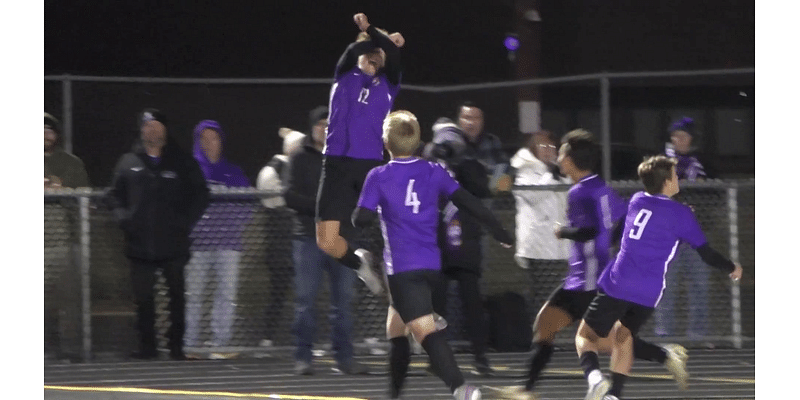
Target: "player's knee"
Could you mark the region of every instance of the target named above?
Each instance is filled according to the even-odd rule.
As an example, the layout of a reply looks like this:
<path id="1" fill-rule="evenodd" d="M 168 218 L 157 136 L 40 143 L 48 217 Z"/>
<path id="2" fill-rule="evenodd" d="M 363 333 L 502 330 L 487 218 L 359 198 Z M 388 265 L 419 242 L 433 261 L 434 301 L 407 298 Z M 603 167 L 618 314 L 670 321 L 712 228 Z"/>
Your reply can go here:
<path id="1" fill-rule="evenodd" d="M 436 330 L 435 326 L 435 322 L 432 315 L 429 314 L 418 318 L 413 320 L 408 323 L 412 333 L 417 341 L 421 344 L 426 336 L 432 333 Z"/>
<path id="2" fill-rule="evenodd" d="M 630 330 L 623 325 L 621 323 L 617 322 L 614 327 L 612 336 L 614 339 L 615 344 L 620 345 L 624 344 L 627 342 L 632 340 L 632 334 Z"/>

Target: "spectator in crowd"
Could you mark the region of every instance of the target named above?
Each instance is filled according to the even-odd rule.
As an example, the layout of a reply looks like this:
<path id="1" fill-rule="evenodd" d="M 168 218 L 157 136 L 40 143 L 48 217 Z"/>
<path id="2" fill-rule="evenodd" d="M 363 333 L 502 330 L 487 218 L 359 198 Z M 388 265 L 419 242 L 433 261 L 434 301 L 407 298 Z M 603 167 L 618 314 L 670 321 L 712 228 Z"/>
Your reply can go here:
<path id="1" fill-rule="evenodd" d="M 363 13 L 358 13 L 352 18 L 360 31 L 356 42 L 349 45 L 338 61 L 335 70 L 335 80 L 330 93 L 330 113 L 324 149 L 323 169 L 317 197 L 316 213 L 316 237 L 318 246 L 326 253 L 348 267 L 356 270 L 359 277 L 374 295 L 383 291 L 381 281 L 370 267 L 372 254 L 357 243 L 358 232 L 350 223 L 350 216 L 355 208 L 362 185 L 367 174 L 372 168 L 384 163 L 383 145 L 381 140 L 383 120 L 389 112 L 400 89 L 401 78 L 400 49 L 404 44 L 404 38 L 398 33 L 388 34 L 371 24 Z"/>
<path id="2" fill-rule="evenodd" d="M 215 348 L 229 346 L 232 336 L 232 330 L 236 315 L 236 302 L 242 247 L 242 234 L 251 212 L 251 207 L 240 200 L 219 200 L 211 203 L 192 232 L 192 256 L 186 270 L 186 331 L 184 343 L 187 347 L 199 347 L 203 304 L 212 282 L 216 282 L 210 317 L 211 339 L 206 343 Z M 193 132 L 193 155 L 199 166 L 210 190 L 252 186 L 242 169 L 224 158 L 224 146 L 226 135 L 219 123 L 213 120 L 203 120 L 196 125 Z M 212 358 L 218 357 L 220 353 L 213 353 Z"/>
<path id="3" fill-rule="evenodd" d="M 295 373 L 299 375 L 313 375 L 312 360 L 312 348 L 316 337 L 316 325 L 315 304 L 324 273 L 328 273 L 330 292 L 330 308 L 331 342 L 336 362 L 336 369 L 342 373 L 355 374 L 366 372 L 366 368 L 352 358 L 354 353 L 352 343 L 353 321 L 351 305 L 357 277 L 355 271 L 342 265 L 319 248 L 316 243 L 315 216 L 316 195 L 322 169 L 322 150 L 324 146 L 328 112 L 327 107 L 321 106 L 311 110 L 309 115 L 310 135 L 305 136 L 304 147 L 290 158 L 286 168 L 284 197 L 287 207 L 296 212 L 293 240 L 293 254 L 295 278 L 295 311 L 292 332 L 296 338 L 295 361 Z"/>
<path id="4" fill-rule="evenodd" d="M 507 191 L 511 190 L 512 179 L 509 175 L 509 158 L 503 149 L 500 139 L 495 135 L 484 131 L 484 111 L 471 101 L 466 101 L 459 106 L 457 125 L 461 128 L 467 139 L 467 144 L 474 153 L 476 159 L 483 163 L 490 175 L 489 187 L 492 192 Z"/>
<path id="5" fill-rule="evenodd" d="M 164 114 L 157 110 L 148 108 L 139 115 L 139 137 L 130 152 L 123 155 L 117 163 L 109 193 L 111 208 L 125 236 L 126 246 L 125 253 L 130 262 L 132 284 L 136 307 L 139 349 L 132 357 L 142 359 L 154 359 L 158 356 L 156 344 L 154 287 L 156 280 L 156 270 L 160 270 L 168 285 L 170 325 L 168 336 L 169 355 L 172 360 L 186 360 L 183 345 L 185 322 L 184 268 L 190 257 L 190 233 L 208 205 L 209 190 L 198 163 L 186 152 L 180 148 L 168 132 L 168 124 Z"/>
<path id="6" fill-rule="evenodd" d="M 284 183 L 281 178 L 284 176 L 284 169 L 290 157 L 296 153 L 301 152 L 305 141 L 305 134 L 286 127 L 281 127 L 278 132 L 283 141 L 282 154 L 278 154 L 274 155 L 267 165 L 262 168 L 257 176 L 256 187 L 260 190 L 266 190 L 279 192 L 285 190 Z M 267 208 L 275 208 L 285 206 L 284 198 L 280 196 L 262 198 L 262 204 Z"/>
<path id="7" fill-rule="evenodd" d="M 566 225 L 567 191 L 547 190 L 515 189 L 513 193 L 516 204 L 516 248 L 515 260 L 521 268 L 530 270 L 533 279 L 538 280 L 550 276 L 556 279 L 567 267 L 566 261 L 569 250 L 569 241 L 559 239 L 553 235 L 553 224 Z M 524 146 L 511 158 L 511 168 L 515 186 L 529 186 L 571 184 L 571 180 L 560 172 L 557 162 L 557 143 L 554 133 L 544 130 L 529 135 Z M 533 302 L 531 309 L 539 309 L 549 293 L 530 293 L 526 298 Z M 554 286 L 558 283 L 554 281 L 548 284 Z"/>
<path id="8" fill-rule="evenodd" d="M 673 336 L 677 334 L 675 304 L 680 293 L 680 282 L 685 282 L 688 302 L 688 325 L 686 334 L 690 341 L 702 342 L 702 338 L 708 335 L 708 288 L 710 276 L 710 270 L 704 267 L 704 263 L 695 249 L 685 243 L 681 243 L 673 263 L 667 274 L 667 285 L 672 289 L 665 292 L 654 314 L 656 334 L 660 336 Z M 671 124 L 669 128 L 670 140 L 665 147 L 665 155 L 676 159 L 677 163 L 675 169 L 679 180 L 695 182 L 706 178 L 706 171 L 696 156 L 697 148 L 692 144 L 696 134 L 695 123 L 693 119 L 686 117 L 682 117 Z"/>
<path id="9" fill-rule="evenodd" d="M 476 216 L 458 209 L 451 201 L 444 201 L 440 204 L 442 212 L 438 233 L 438 241 L 442 257 L 442 271 L 447 279 L 443 281 L 443 287 L 433 291 L 433 307 L 437 314 L 447 319 L 447 283 L 451 280 L 457 281 L 467 334 L 472 345 L 475 370 L 482 375 L 490 375 L 492 371 L 486 352 L 488 341 L 488 333 L 479 281 L 482 274 L 483 247 L 481 243 L 483 232 L 480 221 Z M 462 188 L 478 199 L 488 198 L 491 194 L 489 187 L 489 177 L 483 164 L 474 158 L 474 153 L 469 152 L 464 133 L 456 124 L 445 118 L 437 120 L 433 127 L 433 141 L 426 147 L 426 155 L 447 167 Z"/>
<path id="10" fill-rule="evenodd" d="M 74 212 L 74 201 L 67 199 L 45 198 L 45 229 L 56 223 L 66 234 L 45 241 L 44 248 L 45 294 L 45 356 L 72 357 L 77 358 L 80 352 L 81 306 L 75 295 L 80 289 L 80 275 L 77 271 L 78 240 L 74 237 L 78 221 Z M 44 119 L 44 189 L 90 187 L 89 180 L 83 163 L 78 157 L 65 151 L 60 144 L 61 127 L 59 120 L 45 112 Z"/>
<path id="11" fill-rule="evenodd" d="M 44 119 L 44 188 L 66 188 L 89 187 L 90 185 L 87 172 L 83 163 L 79 158 L 63 149 L 60 145 L 60 139 L 61 129 L 59 120 L 45 112 Z"/>
<path id="12" fill-rule="evenodd" d="M 279 229 L 281 233 L 276 235 L 271 235 L 264 247 L 266 252 L 265 258 L 269 277 L 269 287 L 264 290 L 267 294 L 266 311 L 268 315 L 267 324 L 265 331 L 265 339 L 261 341 L 261 346 L 271 346 L 275 338 L 280 336 L 286 331 L 285 327 L 279 319 L 275 318 L 273 313 L 283 309 L 292 287 L 285 283 L 286 268 L 293 264 L 292 252 L 284 249 L 292 249 L 292 240 L 289 235 L 291 225 L 294 219 L 294 211 L 286 207 L 282 193 L 286 187 L 285 179 L 288 161 L 294 155 L 302 150 L 306 135 L 287 127 L 280 127 L 277 134 L 283 139 L 282 148 L 282 153 L 274 155 L 266 166 L 262 168 L 257 177 L 256 186 L 259 190 L 271 191 L 276 194 L 261 198 L 262 205 L 267 208 L 265 225 L 270 229 Z"/>

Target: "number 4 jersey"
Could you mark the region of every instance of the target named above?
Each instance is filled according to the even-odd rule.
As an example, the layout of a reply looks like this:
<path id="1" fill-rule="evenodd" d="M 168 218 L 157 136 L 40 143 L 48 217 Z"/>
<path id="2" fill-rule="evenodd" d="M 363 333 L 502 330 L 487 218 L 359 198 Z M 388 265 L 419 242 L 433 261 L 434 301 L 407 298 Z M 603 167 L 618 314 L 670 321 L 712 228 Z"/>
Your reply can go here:
<path id="1" fill-rule="evenodd" d="M 690 208 L 663 195 L 653 195 L 643 192 L 638 192 L 630 200 L 624 226 L 620 251 L 614 263 L 603 272 L 598 285 L 610 296 L 649 307 L 655 307 L 660 300 L 666 285 L 666 274 L 670 263 L 676 255 L 679 243 L 683 241 L 696 248 L 708 243 L 705 236 Z"/>
<path id="2" fill-rule="evenodd" d="M 387 275 L 414 270 L 425 269 L 439 270 L 441 266 L 441 255 L 437 242 L 440 196 L 450 197 L 460 186 L 441 165 L 412 157 L 394 159 L 387 164 L 372 169 L 367 176 L 358 203 L 359 207 L 378 212 L 384 241 L 384 261 Z"/>

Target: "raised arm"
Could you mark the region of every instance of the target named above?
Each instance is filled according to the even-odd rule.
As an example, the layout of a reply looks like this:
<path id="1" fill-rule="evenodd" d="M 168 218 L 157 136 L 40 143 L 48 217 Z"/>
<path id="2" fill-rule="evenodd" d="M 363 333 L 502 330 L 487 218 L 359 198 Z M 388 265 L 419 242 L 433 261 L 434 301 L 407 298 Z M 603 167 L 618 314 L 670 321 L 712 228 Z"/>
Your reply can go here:
<path id="1" fill-rule="evenodd" d="M 374 46 L 382 49 L 386 56 L 386 61 L 383 69 L 388 80 L 395 86 L 400 83 L 401 75 L 400 53 L 399 48 L 403 46 L 405 42 L 403 36 L 399 33 L 386 34 L 369 23 L 366 16 L 362 13 L 354 15 L 354 21 L 361 31 L 367 33 L 370 37 L 370 41 Z"/>
<path id="2" fill-rule="evenodd" d="M 483 224 L 487 227 L 493 238 L 505 246 L 509 248 L 514 241 L 509 232 L 504 229 L 502 225 L 493 213 L 487 208 L 483 204 L 479 199 L 471 194 L 463 188 L 458 188 L 449 198 L 459 210 L 463 210 L 473 215 Z"/>

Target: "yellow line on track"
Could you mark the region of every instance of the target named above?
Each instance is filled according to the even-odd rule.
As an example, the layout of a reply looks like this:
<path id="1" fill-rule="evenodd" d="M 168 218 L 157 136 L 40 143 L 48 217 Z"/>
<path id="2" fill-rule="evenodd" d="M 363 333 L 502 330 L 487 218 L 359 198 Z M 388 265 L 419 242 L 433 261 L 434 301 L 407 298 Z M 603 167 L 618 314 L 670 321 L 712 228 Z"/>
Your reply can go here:
<path id="1" fill-rule="evenodd" d="M 742 384 L 755 384 L 755 379 L 739 378 L 724 378 L 708 377 L 696 378 L 690 376 L 689 381 L 699 381 Z M 584 374 L 582 371 L 578 370 L 554 369 L 548 369 L 543 372 L 561 375 L 571 375 L 580 376 Z M 673 375 L 663 374 L 637 374 L 635 373 L 630 375 L 632 377 L 658 379 L 671 380 Z"/>
<path id="2" fill-rule="evenodd" d="M 200 391 L 162 390 L 141 388 L 109 387 L 85 387 L 63 386 L 54 386 L 44 385 L 44 389 L 87 392 L 114 392 L 137 393 L 174 395 L 222 396 L 244 398 L 261 398 L 295 400 L 368 400 L 368 399 L 348 397 L 316 396 L 291 395 L 275 394 L 249 393 L 216 392 Z"/>

